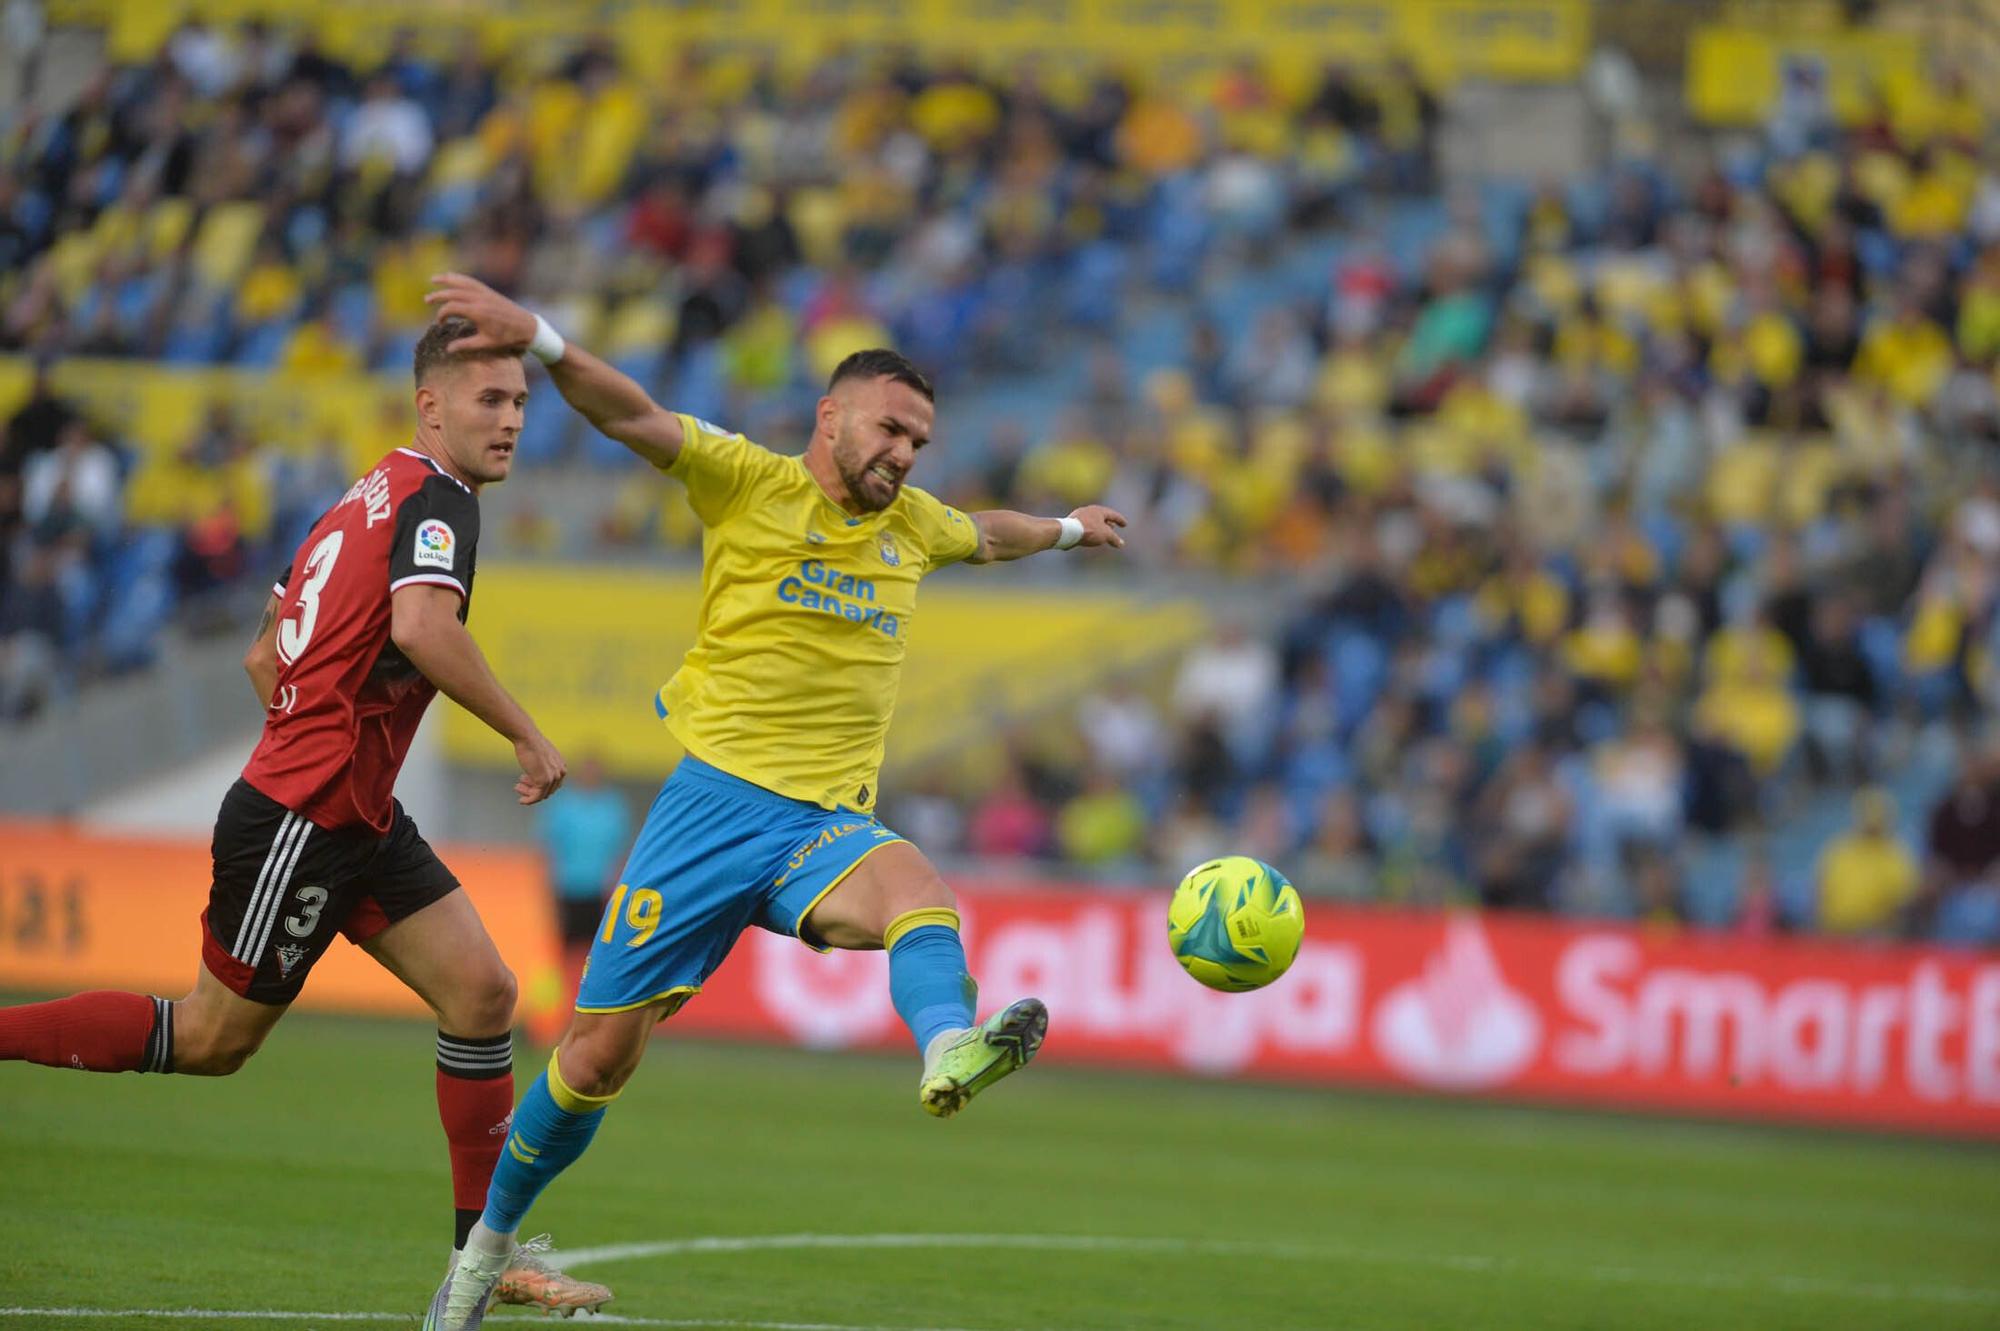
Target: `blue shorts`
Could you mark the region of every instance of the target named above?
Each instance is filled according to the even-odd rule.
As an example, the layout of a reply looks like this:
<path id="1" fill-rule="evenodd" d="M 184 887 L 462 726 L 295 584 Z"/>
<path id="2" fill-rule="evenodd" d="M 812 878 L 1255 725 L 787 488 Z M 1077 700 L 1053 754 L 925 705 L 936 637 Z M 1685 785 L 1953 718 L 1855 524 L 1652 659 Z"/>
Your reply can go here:
<path id="1" fill-rule="evenodd" d="M 617 1012 L 668 1000 L 670 1014 L 720 965 L 743 930 L 751 924 L 819 946 L 801 932 L 813 907 L 870 853 L 903 838 L 866 813 L 824 808 L 772 792 L 688 755 L 667 779 L 648 814 L 593 940 L 575 1008 L 583 1012 Z"/>

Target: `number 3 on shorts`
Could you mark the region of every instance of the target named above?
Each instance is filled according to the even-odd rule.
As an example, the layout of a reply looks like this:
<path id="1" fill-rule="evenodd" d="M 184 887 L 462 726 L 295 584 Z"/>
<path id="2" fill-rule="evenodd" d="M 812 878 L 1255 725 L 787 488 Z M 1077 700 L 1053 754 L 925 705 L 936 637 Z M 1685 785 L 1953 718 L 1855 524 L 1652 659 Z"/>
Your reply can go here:
<path id="1" fill-rule="evenodd" d="M 611 943 L 619 921 L 621 903 L 624 908 L 624 923 L 635 933 L 625 942 L 628 947 L 639 947 L 652 938 L 659 926 L 663 912 L 663 896 L 658 890 L 650 888 L 628 889 L 628 885 L 620 884 L 613 893 L 607 906 L 605 921 L 600 938 L 605 943 Z"/>

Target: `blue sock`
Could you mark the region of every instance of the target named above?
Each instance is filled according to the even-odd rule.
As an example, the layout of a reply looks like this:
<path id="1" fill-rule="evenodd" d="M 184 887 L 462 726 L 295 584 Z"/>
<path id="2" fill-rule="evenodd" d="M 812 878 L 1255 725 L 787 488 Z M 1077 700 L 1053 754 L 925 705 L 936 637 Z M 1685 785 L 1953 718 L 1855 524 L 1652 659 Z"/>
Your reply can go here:
<path id="1" fill-rule="evenodd" d="M 548 1070 L 536 1079 L 516 1109 L 511 1130 L 493 1175 L 480 1223 L 497 1234 L 515 1233 L 535 1199 L 554 1178 L 583 1154 L 600 1124 L 611 1097 L 585 1097 L 563 1084 L 553 1056 Z"/>
<path id="2" fill-rule="evenodd" d="M 934 1037 L 947 1029 L 972 1027 L 977 986 L 969 974 L 955 910 L 932 908 L 899 915 L 884 933 L 889 954 L 891 997 L 897 1012 L 909 1028 L 920 1053 L 925 1052 Z"/>

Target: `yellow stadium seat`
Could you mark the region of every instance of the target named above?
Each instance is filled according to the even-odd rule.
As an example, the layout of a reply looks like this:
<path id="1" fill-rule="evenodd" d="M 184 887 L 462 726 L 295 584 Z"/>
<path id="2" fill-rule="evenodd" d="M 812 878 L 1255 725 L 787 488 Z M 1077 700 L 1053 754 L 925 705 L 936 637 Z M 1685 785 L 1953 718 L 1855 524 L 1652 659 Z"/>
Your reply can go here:
<path id="1" fill-rule="evenodd" d="M 48 260 L 58 289 L 65 301 L 73 305 L 82 295 L 92 279 L 101 255 L 93 233 L 79 232 L 63 236 L 56 240 L 48 252 Z"/>
<path id="2" fill-rule="evenodd" d="M 133 441 L 149 453 L 170 456 L 186 446 L 203 424 L 215 397 L 204 376 L 166 372 L 147 375 L 140 385 L 140 408 L 129 427 Z"/>
<path id="3" fill-rule="evenodd" d="M 125 512 L 127 520 L 138 526 L 171 525 L 184 521 L 194 508 L 185 483 L 185 471 L 169 458 L 148 458 L 129 479 L 125 493 Z"/>
<path id="4" fill-rule="evenodd" d="M 488 171 L 491 161 L 486 144 L 477 137 L 471 135 L 440 145 L 432 160 L 429 182 L 433 188 L 445 187 L 475 183 Z"/>
<path id="5" fill-rule="evenodd" d="M 142 218 L 138 210 L 120 201 L 103 210 L 90 230 L 99 253 L 107 254 L 117 253 L 132 247 L 141 236 Z"/>
<path id="6" fill-rule="evenodd" d="M 214 205 L 202 220 L 194 242 L 193 262 L 196 272 L 203 282 L 215 288 L 226 289 L 235 283 L 247 265 L 264 225 L 265 213 L 262 205 L 248 200 Z"/>
<path id="7" fill-rule="evenodd" d="M 840 259 L 846 216 L 839 190 L 827 187 L 810 187 L 799 190 L 790 201 L 789 218 L 807 261 L 819 267 L 831 266 Z"/>
<path id="8" fill-rule="evenodd" d="M 874 346 L 888 346 L 893 339 L 887 329 L 873 319 L 855 317 L 827 321 L 806 337 L 806 348 L 809 372 L 815 380 L 825 380 L 841 360 L 853 352 Z"/>
<path id="9" fill-rule="evenodd" d="M 605 89 L 583 112 L 574 151 L 574 200 L 593 205 L 605 199 L 622 181 L 646 129 L 648 112 L 644 97 L 631 84 L 620 82 Z"/>
<path id="10" fill-rule="evenodd" d="M 221 476 L 222 490 L 235 513 L 239 525 L 245 534 L 260 539 L 270 532 L 273 516 L 273 500 L 269 468 L 263 459 L 254 455 L 232 464 Z"/>
<path id="11" fill-rule="evenodd" d="M 676 312 L 664 301 L 650 295 L 628 299 L 611 311 L 604 321 L 602 340 L 605 355 L 615 357 L 662 348 L 670 342 L 675 332 Z"/>
<path id="12" fill-rule="evenodd" d="M 194 203 L 181 195 L 158 200 L 147 215 L 144 228 L 145 242 L 150 253 L 156 259 L 168 257 L 180 247 L 189 232 L 194 216 Z"/>
<path id="13" fill-rule="evenodd" d="M 0 357 L 0 421 L 9 420 L 32 395 L 34 375 L 31 362 L 23 357 Z"/>

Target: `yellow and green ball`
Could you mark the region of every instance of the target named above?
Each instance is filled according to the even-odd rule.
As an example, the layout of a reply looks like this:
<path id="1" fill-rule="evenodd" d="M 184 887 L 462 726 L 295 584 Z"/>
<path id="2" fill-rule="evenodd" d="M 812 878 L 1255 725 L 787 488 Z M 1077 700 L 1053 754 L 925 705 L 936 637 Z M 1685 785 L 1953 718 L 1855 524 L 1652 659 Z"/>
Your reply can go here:
<path id="1" fill-rule="evenodd" d="M 1188 872 L 1176 888 L 1169 909 L 1169 943 L 1177 959 L 1193 978 L 1212 989 L 1237 992 L 1259 989 L 1280 977 L 1295 960 L 1305 930 L 1299 894 L 1282 874 L 1252 857 L 1237 855 L 1209 861 Z"/>

